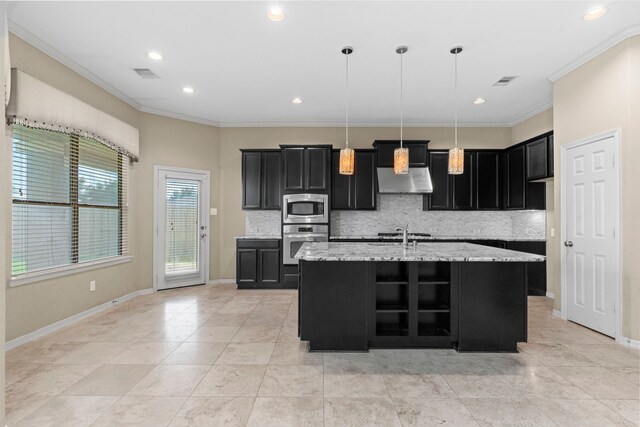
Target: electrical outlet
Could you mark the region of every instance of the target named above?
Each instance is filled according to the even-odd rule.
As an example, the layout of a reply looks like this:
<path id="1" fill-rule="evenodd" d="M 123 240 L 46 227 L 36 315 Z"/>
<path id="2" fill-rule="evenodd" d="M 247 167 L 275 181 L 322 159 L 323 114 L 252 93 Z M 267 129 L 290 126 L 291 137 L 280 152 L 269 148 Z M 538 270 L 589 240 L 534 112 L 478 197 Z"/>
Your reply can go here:
<path id="1" fill-rule="evenodd" d="M 555 237 L 555 228 L 551 228 L 550 230 L 550 234 L 552 238 Z"/>
<path id="2" fill-rule="evenodd" d="M 90 291 L 92 292 L 96 290 L 96 281 L 91 281 L 90 284 Z"/>
<path id="3" fill-rule="evenodd" d="M 217 214 L 217 208 L 211 208 L 210 211 L 210 215 L 212 216 L 216 216 Z"/>

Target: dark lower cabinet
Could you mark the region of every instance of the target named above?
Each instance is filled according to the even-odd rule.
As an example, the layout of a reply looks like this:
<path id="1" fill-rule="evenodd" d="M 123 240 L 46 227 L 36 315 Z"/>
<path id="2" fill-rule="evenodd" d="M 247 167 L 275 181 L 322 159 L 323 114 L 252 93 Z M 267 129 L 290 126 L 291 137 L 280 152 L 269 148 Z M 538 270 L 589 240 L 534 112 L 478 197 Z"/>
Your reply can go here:
<path id="1" fill-rule="evenodd" d="M 376 154 L 374 150 L 355 150 L 355 166 L 353 175 L 341 175 L 339 172 L 339 150 L 333 150 L 332 155 L 332 176 L 331 207 L 335 210 L 376 210 Z"/>
<path id="2" fill-rule="evenodd" d="M 547 291 L 546 268 L 546 260 L 545 262 L 533 263 L 527 264 L 528 295 L 539 296 L 545 296 Z M 542 241 L 511 241 L 507 243 L 507 249 L 540 255 L 546 255 L 546 242 Z"/>
<path id="3" fill-rule="evenodd" d="M 281 239 L 238 239 L 236 243 L 236 282 L 239 289 L 260 288 L 281 288 L 282 278 L 282 262 Z"/>

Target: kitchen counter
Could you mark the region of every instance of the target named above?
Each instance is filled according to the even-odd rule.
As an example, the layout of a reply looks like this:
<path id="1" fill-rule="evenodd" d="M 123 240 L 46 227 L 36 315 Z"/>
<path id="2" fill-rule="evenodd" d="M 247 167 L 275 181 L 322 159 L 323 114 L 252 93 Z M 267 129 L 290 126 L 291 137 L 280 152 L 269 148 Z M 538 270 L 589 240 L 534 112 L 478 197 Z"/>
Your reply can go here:
<path id="1" fill-rule="evenodd" d="M 311 261 L 396 261 L 405 262 L 409 261 L 426 262 L 543 262 L 546 257 L 527 253 L 466 243 L 421 242 L 417 244 L 415 250 L 410 243 L 408 248 L 404 249 L 400 243 L 368 243 L 308 242 L 303 245 L 295 257 L 300 260 Z"/>
<path id="2" fill-rule="evenodd" d="M 458 240 L 468 241 L 479 240 L 515 241 L 544 241 L 547 239 L 543 237 L 517 236 L 493 236 L 489 237 L 485 236 L 446 235 L 416 236 L 409 233 L 409 241 L 415 240 L 420 241 Z M 401 236 L 396 237 L 394 236 L 362 235 L 331 235 L 328 240 L 367 240 L 390 241 L 402 240 Z"/>
<path id="3" fill-rule="evenodd" d="M 244 235 L 234 236 L 234 239 L 239 240 L 257 240 L 266 239 L 264 240 L 271 239 L 281 239 L 281 235 L 277 235 L 255 234 L 247 234 L 249 235 Z"/>

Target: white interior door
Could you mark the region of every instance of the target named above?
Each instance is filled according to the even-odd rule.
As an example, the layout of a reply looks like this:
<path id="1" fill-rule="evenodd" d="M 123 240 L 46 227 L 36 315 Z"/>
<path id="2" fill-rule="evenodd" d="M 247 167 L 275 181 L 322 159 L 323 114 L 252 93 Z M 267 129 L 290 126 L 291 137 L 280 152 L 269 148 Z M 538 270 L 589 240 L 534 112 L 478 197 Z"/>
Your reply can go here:
<path id="1" fill-rule="evenodd" d="M 615 149 L 614 136 L 568 149 L 565 156 L 566 238 L 564 243 L 566 252 L 566 272 L 567 318 L 575 322 L 610 336 L 615 336 L 616 328 L 616 271 L 617 265 L 615 245 L 615 159 Z"/>
<path id="2" fill-rule="evenodd" d="M 208 172 L 156 167 L 155 219 L 154 266 L 155 289 L 158 290 L 202 284 L 206 283 L 208 272 L 208 245 L 209 177 Z"/>

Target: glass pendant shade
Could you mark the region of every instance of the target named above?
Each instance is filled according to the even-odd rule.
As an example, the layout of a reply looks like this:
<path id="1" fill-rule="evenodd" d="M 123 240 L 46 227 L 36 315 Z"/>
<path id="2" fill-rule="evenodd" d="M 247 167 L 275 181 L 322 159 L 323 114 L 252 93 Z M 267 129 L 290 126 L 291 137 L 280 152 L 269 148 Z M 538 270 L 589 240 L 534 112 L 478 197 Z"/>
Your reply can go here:
<path id="1" fill-rule="evenodd" d="M 449 150 L 448 163 L 448 173 L 452 175 L 459 175 L 463 173 L 464 169 L 464 149 L 455 147 Z"/>
<path id="2" fill-rule="evenodd" d="M 409 169 L 409 153 L 408 148 L 398 148 L 394 150 L 394 174 L 407 174 Z"/>
<path id="3" fill-rule="evenodd" d="M 354 150 L 351 148 L 344 148 L 340 150 L 339 165 L 339 173 L 342 175 L 354 175 Z"/>

